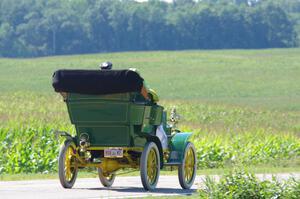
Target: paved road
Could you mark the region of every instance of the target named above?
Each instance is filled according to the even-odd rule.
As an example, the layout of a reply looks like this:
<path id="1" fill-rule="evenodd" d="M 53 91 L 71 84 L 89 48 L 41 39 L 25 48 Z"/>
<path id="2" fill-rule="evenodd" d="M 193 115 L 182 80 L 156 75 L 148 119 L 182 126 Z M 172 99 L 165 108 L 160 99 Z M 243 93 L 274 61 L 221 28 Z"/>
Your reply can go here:
<path id="1" fill-rule="evenodd" d="M 58 180 L 42 180 L 20 181 L 14 181 L 0 182 L 0 198 L 3 199 L 19 198 L 26 199 L 51 199 L 68 198 L 72 199 L 113 198 L 133 198 L 149 196 L 159 196 L 188 195 L 192 194 L 202 183 L 204 176 L 197 176 L 195 183 L 191 190 L 182 190 L 179 184 L 177 176 L 160 176 L 159 182 L 157 188 L 154 192 L 147 192 L 143 190 L 139 175 L 134 177 L 117 177 L 112 188 L 106 188 L 102 187 L 98 179 L 77 179 L 77 180 L 73 189 L 63 189 L 60 185 Z M 299 179 L 300 179 L 300 173 L 296 173 L 292 174 L 277 174 L 278 179 L 286 179 L 292 175 Z M 265 174 L 257 176 L 261 179 L 271 179 L 272 175 Z M 219 176 L 212 176 L 217 179 Z"/>

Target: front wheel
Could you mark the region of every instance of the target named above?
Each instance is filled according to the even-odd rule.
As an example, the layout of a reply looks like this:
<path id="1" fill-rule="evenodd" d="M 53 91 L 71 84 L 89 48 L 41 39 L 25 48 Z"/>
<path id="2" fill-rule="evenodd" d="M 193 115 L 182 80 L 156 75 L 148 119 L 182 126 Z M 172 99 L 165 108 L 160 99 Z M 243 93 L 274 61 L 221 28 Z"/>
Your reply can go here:
<path id="1" fill-rule="evenodd" d="M 70 140 L 66 140 L 62 146 L 61 147 L 59 155 L 59 163 L 58 161 L 59 169 L 59 177 L 61 185 L 65 188 L 72 188 L 76 180 L 78 171 L 78 168 L 76 164 L 76 155 L 75 157 L 76 151 L 76 147 L 74 142 Z"/>
<path id="2" fill-rule="evenodd" d="M 160 170 L 160 157 L 158 149 L 155 143 L 153 142 L 147 142 L 141 156 L 140 165 L 140 169 L 141 179 L 143 186 L 145 190 L 154 190 L 157 184 L 159 176 Z"/>
<path id="3" fill-rule="evenodd" d="M 111 187 L 114 182 L 116 175 L 114 173 L 106 175 L 104 175 L 101 168 L 98 168 L 98 174 L 101 184 L 105 187 Z"/>
<path id="4" fill-rule="evenodd" d="M 184 157 L 182 163 L 178 168 L 178 176 L 180 184 L 183 189 L 189 189 L 193 184 L 195 179 L 197 167 L 196 158 L 196 151 L 194 145 L 191 143 L 189 141 L 185 148 L 184 153 Z"/>

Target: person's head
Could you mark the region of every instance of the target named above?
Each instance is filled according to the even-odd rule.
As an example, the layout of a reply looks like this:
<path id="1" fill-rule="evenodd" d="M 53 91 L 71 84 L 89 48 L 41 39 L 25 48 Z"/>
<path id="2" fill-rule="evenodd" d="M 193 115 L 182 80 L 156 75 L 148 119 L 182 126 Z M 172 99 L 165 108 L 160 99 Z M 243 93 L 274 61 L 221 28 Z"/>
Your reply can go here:
<path id="1" fill-rule="evenodd" d="M 113 65 L 111 62 L 107 61 L 108 62 L 104 62 L 100 64 L 100 69 L 103 70 L 111 70 Z"/>

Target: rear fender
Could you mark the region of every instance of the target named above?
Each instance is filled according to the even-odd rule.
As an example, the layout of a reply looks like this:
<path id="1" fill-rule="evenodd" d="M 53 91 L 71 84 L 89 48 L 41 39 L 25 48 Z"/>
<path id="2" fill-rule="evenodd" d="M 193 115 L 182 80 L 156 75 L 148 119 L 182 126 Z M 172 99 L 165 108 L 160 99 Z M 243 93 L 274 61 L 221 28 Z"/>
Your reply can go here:
<path id="1" fill-rule="evenodd" d="M 148 134 L 144 134 L 144 136 L 147 140 L 147 142 L 154 142 L 157 146 L 159 151 L 160 159 L 160 169 L 162 169 L 164 164 L 163 163 L 163 151 L 161 142 L 157 136 L 152 135 Z"/>
<path id="2" fill-rule="evenodd" d="M 65 137 L 66 142 L 68 140 L 69 140 L 74 142 L 76 146 L 77 144 L 77 140 L 78 142 L 77 136 L 74 137 L 70 134 L 64 131 L 56 131 L 55 133 L 57 140 L 59 136 L 61 137 Z"/>
<path id="3" fill-rule="evenodd" d="M 176 162 L 181 163 L 184 157 L 184 150 L 188 142 L 190 137 L 191 137 L 192 133 L 182 132 L 183 133 L 178 133 L 173 136 L 171 140 L 169 145 L 170 147 L 170 152 L 171 150 L 170 156 L 168 161 L 169 163 Z"/>

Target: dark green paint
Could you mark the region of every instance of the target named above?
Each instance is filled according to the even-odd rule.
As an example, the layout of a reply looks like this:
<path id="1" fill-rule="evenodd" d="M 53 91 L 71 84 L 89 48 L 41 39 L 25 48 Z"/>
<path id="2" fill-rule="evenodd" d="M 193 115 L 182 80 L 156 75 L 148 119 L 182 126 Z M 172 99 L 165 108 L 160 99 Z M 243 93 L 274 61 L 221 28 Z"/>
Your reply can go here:
<path id="1" fill-rule="evenodd" d="M 78 138 L 83 132 L 89 135 L 91 146 L 106 146 L 143 147 L 147 141 L 144 134 L 149 135 L 154 133 L 157 125 L 161 124 L 162 121 L 163 107 L 151 103 L 141 99 L 140 95 L 136 93 L 122 93 L 124 94 L 102 95 L 89 95 L 69 94 L 66 101 L 71 121 L 75 125 Z"/>
<path id="2" fill-rule="evenodd" d="M 173 136 L 169 145 L 170 146 L 171 154 L 169 159 L 168 162 L 182 162 L 183 157 L 184 155 L 184 151 L 185 147 L 188 142 L 189 139 L 192 134 L 193 133 L 187 133 L 181 132 L 183 133 L 178 133 Z M 175 155 L 173 156 L 172 157 L 172 152 Z"/>
<path id="3" fill-rule="evenodd" d="M 110 146 L 111 147 L 144 147 L 147 141 L 154 141 L 158 146 L 162 155 L 162 149 L 159 139 L 155 135 L 156 127 L 162 123 L 168 135 L 170 134 L 170 129 L 167 124 L 167 117 L 161 106 L 145 100 L 139 93 L 121 93 L 123 94 L 103 95 L 90 95 L 68 94 L 66 101 L 71 121 L 76 126 L 77 137 L 79 138 L 81 134 L 85 133 L 89 135 L 89 139 L 91 146 L 104 147 Z M 170 139 L 169 148 L 171 152 L 168 163 L 178 163 L 182 162 L 184 149 L 192 133 L 177 133 Z M 161 154 L 161 161 L 163 163 L 162 156 Z M 77 138 L 77 144 L 80 142 Z"/>

